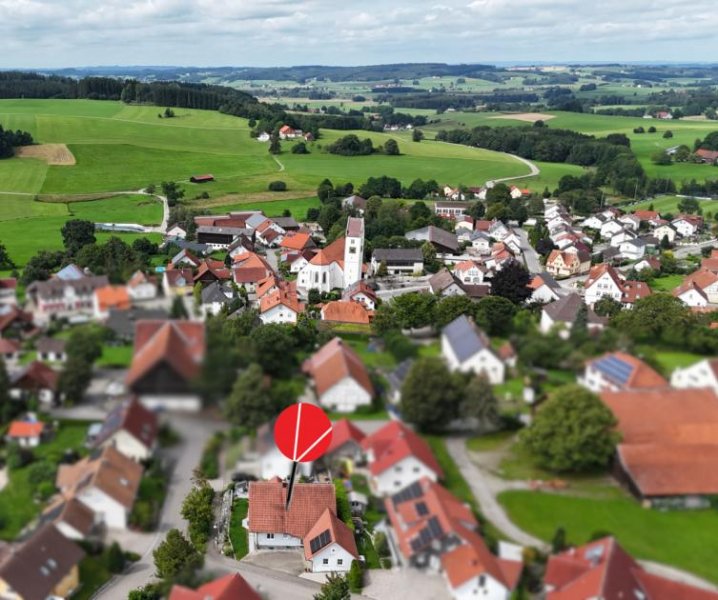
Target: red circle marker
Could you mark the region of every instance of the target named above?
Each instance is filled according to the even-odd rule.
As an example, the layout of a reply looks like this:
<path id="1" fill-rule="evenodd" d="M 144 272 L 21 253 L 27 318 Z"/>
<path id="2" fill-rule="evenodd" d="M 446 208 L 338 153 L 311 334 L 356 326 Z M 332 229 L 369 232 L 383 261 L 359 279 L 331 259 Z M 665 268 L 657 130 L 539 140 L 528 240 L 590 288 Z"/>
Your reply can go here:
<path id="1" fill-rule="evenodd" d="M 332 426 L 330 420 L 321 408 L 309 403 L 298 403 L 290 406 L 281 412 L 275 423 L 274 430 L 274 437 L 277 448 L 290 460 L 297 462 L 308 462 L 313 461 L 321 457 L 329 447 L 332 437 Z"/>

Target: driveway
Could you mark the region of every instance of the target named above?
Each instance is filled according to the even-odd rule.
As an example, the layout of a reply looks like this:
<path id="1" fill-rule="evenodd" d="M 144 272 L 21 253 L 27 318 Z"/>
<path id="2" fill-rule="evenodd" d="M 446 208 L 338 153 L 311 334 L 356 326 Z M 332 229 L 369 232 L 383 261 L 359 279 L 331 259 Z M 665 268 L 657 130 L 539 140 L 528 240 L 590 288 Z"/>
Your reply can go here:
<path id="1" fill-rule="evenodd" d="M 448 600 L 452 597 L 442 576 L 423 572 L 409 568 L 396 568 L 389 570 L 370 570 L 367 577 L 368 583 L 363 590 L 364 596 L 378 600 L 392 600 L 400 598 L 409 598 L 413 600 Z"/>
<path id="2" fill-rule="evenodd" d="M 515 228 L 514 230 L 521 239 L 521 250 L 526 266 L 530 273 L 540 273 L 545 270 L 540 263 L 538 254 L 530 244 L 526 230 L 519 228 Z"/>
<path id="3" fill-rule="evenodd" d="M 205 443 L 215 431 L 221 428 L 218 424 L 201 418 L 172 415 L 169 419 L 170 425 L 181 437 L 182 441 L 175 447 L 168 449 L 166 457 L 174 463 L 168 486 L 166 498 L 157 532 L 149 535 L 143 534 L 134 536 L 130 544 L 141 554 L 141 559 L 120 576 L 114 578 L 97 596 L 105 600 L 126 600 L 129 591 L 144 585 L 153 579 L 155 569 L 153 561 L 152 552 L 163 539 L 167 531 L 173 528 L 185 530 L 186 523 L 180 514 L 181 503 L 192 487 L 192 474 L 198 463 Z"/>
<path id="4" fill-rule="evenodd" d="M 524 546 L 531 546 L 544 549 L 546 545 L 543 541 L 528 534 L 513 524 L 502 507 L 496 499 L 486 475 L 470 460 L 466 446 L 466 439 L 462 437 L 452 437 L 446 439 L 447 449 L 478 502 L 483 515 L 506 536 L 513 541 Z"/>

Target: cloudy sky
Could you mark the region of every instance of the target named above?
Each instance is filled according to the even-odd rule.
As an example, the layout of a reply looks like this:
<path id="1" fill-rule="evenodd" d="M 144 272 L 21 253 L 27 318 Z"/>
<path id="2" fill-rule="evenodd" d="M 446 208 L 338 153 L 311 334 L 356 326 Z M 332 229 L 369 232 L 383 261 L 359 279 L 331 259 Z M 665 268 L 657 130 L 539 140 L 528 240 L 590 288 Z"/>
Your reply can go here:
<path id="1" fill-rule="evenodd" d="M 397 62 L 410 62 L 595 61 L 708 61 L 718 58 L 718 11 L 714 0 L 602 0 L 590 3 L 582 0 L 299 0 L 0 0 L 0 68 L 108 65 L 279 66 L 307 64 L 352 65 Z"/>

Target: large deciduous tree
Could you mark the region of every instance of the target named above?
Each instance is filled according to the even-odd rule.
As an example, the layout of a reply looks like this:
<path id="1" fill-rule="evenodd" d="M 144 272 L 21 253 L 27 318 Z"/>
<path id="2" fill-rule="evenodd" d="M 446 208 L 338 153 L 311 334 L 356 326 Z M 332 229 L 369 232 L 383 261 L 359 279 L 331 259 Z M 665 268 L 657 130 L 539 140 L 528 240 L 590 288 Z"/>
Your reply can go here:
<path id="1" fill-rule="evenodd" d="M 90 244 L 94 244 L 96 241 L 94 224 L 90 221 L 77 219 L 67 220 L 61 229 L 64 246 L 68 253 L 74 254 L 84 246 Z"/>
<path id="2" fill-rule="evenodd" d="M 544 405 L 540 407 L 532 424 L 521 434 L 521 443 L 535 458 L 540 466 L 556 472 L 589 472 L 606 468 L 615 450 L 616 445 L 620 437 L 614 429 L 617 423 L 614 416 L 595 394 L 577 385 L 569 385 L 558 389 Z"/>
<path id="3" fill-rule="evenodd" d="M 407 421 L 414 424 L 420 431 L 429 433 L 440 432 L 458 415 L 459 405 L 462 395 L 462 389 L 458 381 L 450 372 L 445 364 L 440 358 L 419 358 L 412 366 L 402 386 L 401 395 L 401 410 L 403 418 Z"/>
<path id="4" fill-rule="evenodd" d="M 249 366 L 237 379 L 231 392 L 225 403 L 225 416 L 232 424 L 249 429 L 255 429 L 269 420 L 276 415 L 277 408 L 272 396 L 270 388 L 262 369 L 258 364 L 254 363 Z"/>
<path id="5" fill-rule="evenodd" d="M 153 552 L 154 561 L 157 577 L 174 582 L 180 578 L 190 577 L 203 563 L 203 557 L 178 529 L 170 529 L 163 543 L 162 541 Z"/>
<path id="6" fill-rule="evenodd" d="M 516 304 L 520 304 L 526 300 L 530 295 L 531 291 L 528 287 L 531 278 L 529 273 L 525 267 L 518 262 L 514 260 L 503 266 L 494 276 L 492 280 L 492 295 L 499 296 L 505 298 Z"/>

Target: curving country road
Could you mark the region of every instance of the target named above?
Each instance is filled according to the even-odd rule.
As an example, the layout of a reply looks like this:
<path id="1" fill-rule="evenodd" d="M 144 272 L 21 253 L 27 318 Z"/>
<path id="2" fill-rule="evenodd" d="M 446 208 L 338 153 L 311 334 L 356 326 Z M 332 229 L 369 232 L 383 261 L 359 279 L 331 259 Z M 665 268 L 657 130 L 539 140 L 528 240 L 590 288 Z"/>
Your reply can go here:
<path id="1" fill-rule="evenodd" d="M 519 156 L 513 154 L 507 153 L 503 153 L 521 162 L 530 168 L 530 173 L 527 175 L 523 175 L 500 178 L 493 180 L 487 181 L 487 185 L 491 183 L 495 184 L 510 181 L 521 179 L 538 176 L 540 174 L 540 170 L 538 166 L 529 160 Z"/>

